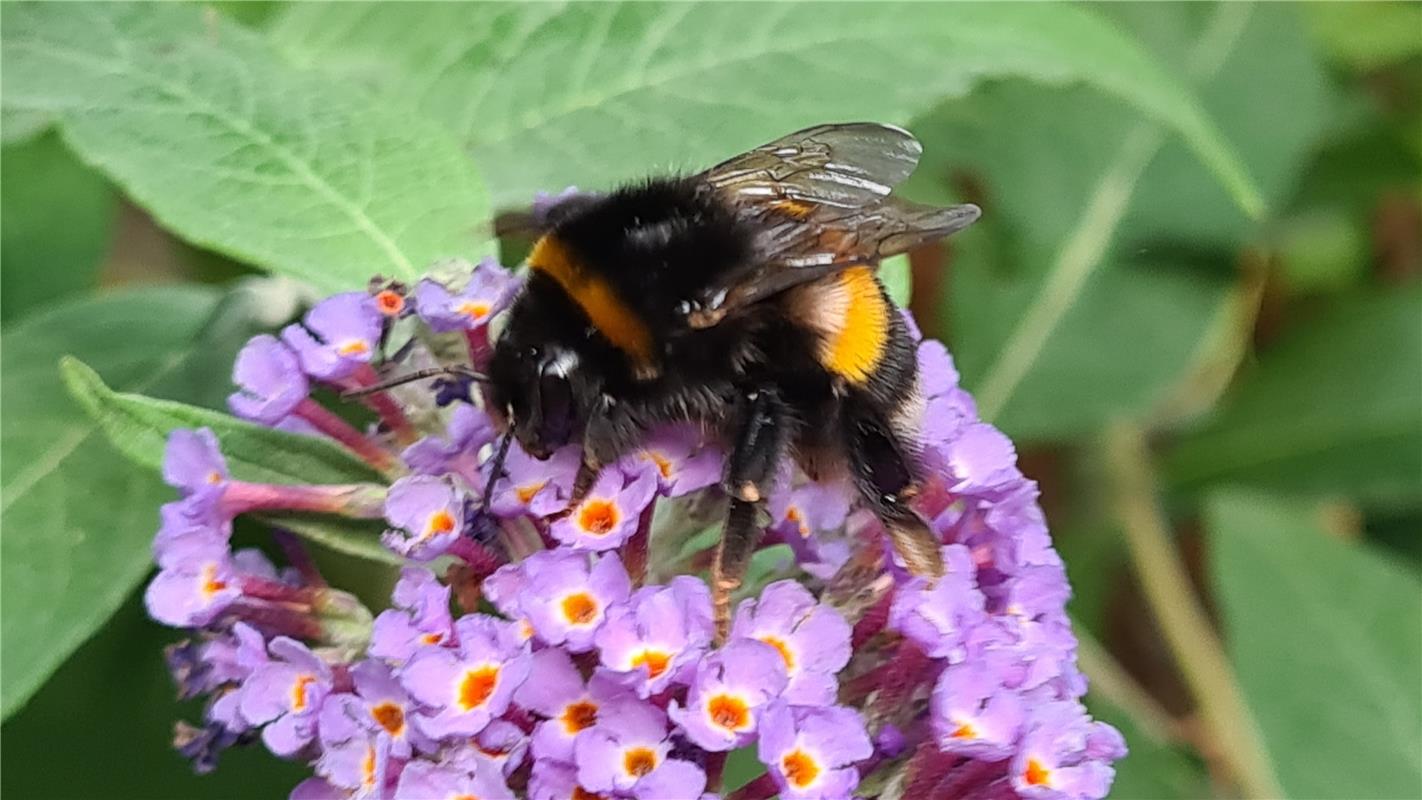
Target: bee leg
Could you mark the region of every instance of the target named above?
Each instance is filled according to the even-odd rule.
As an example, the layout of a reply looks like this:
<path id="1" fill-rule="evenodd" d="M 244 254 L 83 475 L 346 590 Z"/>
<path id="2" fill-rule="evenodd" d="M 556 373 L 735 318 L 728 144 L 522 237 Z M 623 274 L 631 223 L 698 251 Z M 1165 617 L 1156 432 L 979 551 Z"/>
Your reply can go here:
<path id="1" fill-rule="evenodd" d="M 912 574 L 932 578 L 942 577 L 943 571 L 940 551 L 941 541 L 923 518 L 907 503 L 916 488 L 906 448 L 880 412 L 861 401 L 846 404 L 844 424 L 848 439 L 848 456 L 860 493 L 884 526 L 895 550 Z"/>
<path id="2" fill-rule="evenodd" d="M 740 585 L 763 531 L 759 523 L 759 513 L 771 488 L 788 439 L 788 413 L 776 390 L 763 388 L 751 393 L 743 410 L 733 449 L 728 459 L 723 486 L 731 498 L 722 537 L 716 549 L 712 569 L 712 589 L 718 642 L 724 642 L 729 632 L 731 617 L 731 595 Z"/>
<path id="3" fill-rule="evenodd" d="M 584 431 L 581 460 L 570 491 L 570 497 L 565 508 L 553 516 L 554 520 L 566 517 L 585 500 L 605 465 L 617 460 L 628 448 L 626 436 L 621 433 L 631 427 L 616 417 L 607 402 L 602 402 L 597 405 L 591 413 Z"/>

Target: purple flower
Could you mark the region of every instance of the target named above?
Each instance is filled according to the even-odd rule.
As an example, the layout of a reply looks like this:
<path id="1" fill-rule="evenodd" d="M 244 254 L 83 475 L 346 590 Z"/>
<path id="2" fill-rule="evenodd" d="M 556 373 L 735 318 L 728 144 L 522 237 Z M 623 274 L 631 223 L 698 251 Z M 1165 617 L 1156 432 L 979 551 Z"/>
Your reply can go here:
<path id="1" fill-rule="evenodd" d="M 478 733 L 494 718 L 504 713 L 516 688 L 526 679 L 530 665 L 528 653 L 501 634 L 506 623 L 479 615 L 468 615 L 454 622 L 459 645 L 457 650 L 427 646 L 418 651 L 401 672 L 401 682 L 412 696 L 433 713 L 418 715 L 416 721 L 432 739 L 454 735 L 471 736 Z"/>
<path id="2" fill-rule="evenodd" d="M 239 390 L 228 397 L 229 407 L 236 416 L 266 425 L 275 425 L 292 413 L 309 394 L 309 384 L 295 353 L 271 335 L 263 334 L 252 338 L 241 350 L 235 362 L 232 377 Z"/>
<path id="3" fill-rule="evenodd" d="M 397 553 L 417 561 L 429 561 L 445 553 L 463 533 L 466 494 L 449 479 L 418 475 L 399 479 L 391 486 L 385 502 L 385 518 L 396 530 L 387 531 L 382 537 L 382 542 Z"/>
<path id="4" fill-rule="evenodd" d="M 773 582 L 763 590 L 759 600 L 745 600 L 737 611 L 731 633 L 732 637 L 755 639 L 773 647 L 784 661 L 788 682 L 782 696 L 788 702 L 798 705 L 825 705 L 833 703 L 838 686 L 835 675 L 849 662 L 851 628 L 839 613 L 826 605 L 819 604 L 811 593 L 793 580 Z"/>
<path id="5" fill-rule="evenodd" d="M 428 278 L 421 280 L 414 291 L 416 311 L 432 330 L 440 333 L 461 330 L 468 330 L 487 325 L 491 318 L 506 307 L 519 287 L 519 280 L 491 258 L 486 258 L 474 269 L 464 288 L 455 294 L 440 283 Z"/>
<path id="6" fill-rule="evenodd" d="M 1013 787 L 1020 796 L 1034 800 L 1057 800 L 1062 797 L 1077 800 L 1098 800 L 1108 793 L 1115 772 L 1108 762 L 1125 755 L 1126 749 L 1121 735 L 1107 724 L 1091 721 L 1078 702 L 1068 701 L 1036 707 L 1031 726 L 1023 737 L 1011 762 L 1010 773 Z"/>
<path id="7" fill-rule="evenodd" d="M 159 622 L 176 627 L 198 627 L 208 624 L 241 595 L 237 568 L 231 557 L 225 540 L 215 535 L 191 534 L 168 542 L 157 555 L 161 570 L 145 590 L 145 603 L 150 616 Z"/>
<path id="8" fill-rule="evenodd" d="M 542 517 L 563 510 L 581 459 L 581 448 L 577 445 L 571 445 L 555 451 L 547 461 L 538 461 L 517 446 L 512 447 L 504 464 L 505 477 L 496 484 L 494 496 L 490 500 L 490 508 L 495 515 L 506 518 L 527 514 Z"/>
<path id="9" fill-rule="evenodd" d="M 494 440 L 495 434 L 493 423 L 483 411 L 467 403 L 456 404 L 450 415 L 445 437 L 429 435 L 404 450 L 402 459 L 417 473 L 438 476 L 454 470 L 455 463 L 467 458 L 471 466 L 477 465 L 476 455 L 480 448 Z"/>
<path id="10" fill-rule="evenodd" d="M 321 714 L 321 736 L 323 749 L 315 765 L 316 772 L 333 786 L 357 792 L 360 797 L 376 797 L 387 796 L 392 752 L 391 737 L 383 733 L 372 736 L 357 735 L 332 741 L 328 739 L 325 729 L 328 722 L 344 730 L 351 727 L 340 718 L 348 712 L 343 701 L 349 699 L 350 695 L 337 695 L 328 699 Z"/>
<path id="11" fill-rule="evenodd" d="M 976 571 L 971 552 L 964 545 L 954 544 L 943 547 L 942 551 L 946 574 L 931 585 L 924 578 L 914 578 L 899 588 L 891 607 L 889 624 L 917 644 L 928 656 L 956 661 L 963 657 L 968 632 L 985 619 L 985 599 L 976 584 Z"/>
<path id="12" fill-rule="evenodd" d="M 940 675 L 932 695 L 932 724 L 939 746 L 943 751 L 988 761 L 1000 760 L 1011 756 L 1028 711 L 1024 699 L 1017 691 L 1004 687 L 1008 679 L 1000 664 L 985 658 L 949 666 Z"/>
<path id="13" fill-rule="evenodd" d="M 960 377 L 952 358 L 943 344 L 935 340 L 923 340 L 918 345 L 917 354 L 919 381 L 919 390 L 926 399 L 931 399 L 945 395 L 958 387 Z"/>
<path id="14" fill-rule="evenodd" d="M 624 458 L 622 463 L 624 471 L 633 476 L 645 470 L 657 479 L 659 493 L 669 497 L 676 497 L 717 484 L 722 476 L 724 456 L 714 444 L 705 443 L 695 427 L 686 425 L 664 427 L 648 434 L 637 451 Z"/>
<path id="15" fill-rule="evenodd" d="M 769 500 L 769 509 L 772 520 L 772 529 L 780 533 L 785 540 L 806 539 L 817 532 L 837 529 L 843 525 L 848 514 L 851 494 L 848 486 L 810 482 L 793 489 L 774 492 Z"/>
<path id="16" fill-rule="evenodd" d="M 518 570 L 522 572 L 517 610 L 531 625 L 536 636 L 546 644 L 562 646 L 573 654 L 592 649 L 594 636 L 603 623 L 610 606 L 628 599 L 630 580 L 618 557 L 612 553 L 590 560 L 586 553 L 564 550 L 538 552 L 519 564 L 501 567 L 500 572 Z"/>
<path id="17" fill-rule="evenodd" d="M 350 292 L 330 296 L 309 310 L 302 323 L 289 325 L 282 330 L 281 338 L 297 355 L 303 370 L 312 377 L 324 381 L 337 381 L 348 376 L 362 365 L 370 362 L 380 341 L 383 324 L 383 317 L 375 300 L 367 292 Z"/>
<path id="18" fill-rule="evenodd" d="M 550 533 L 557 540 L 576 549 L 600 551 L 620 547 L 638 528 L 641 513 L 651 503 L 658 486 L 657 479 L 647 471 L 629 480 L 619 469 L 605 469 L 585 499 L 565 517 L 554 522 L 550 527 Z"/>
<path id="19" fill-rule="evenodd" d="M 705 787 L 706 779 L 704 772 L 691 762 L 670 757 L 672 746 L 665 713 L 654 705 L 629 697 L 604 704 L 599 711 L 597 724 L 578 739 L 574 749 L 578 783 L 592 792 L 611 792 L 644 800 L 661 800 L 672 797 L 697 797 Z"/>
<path id="20" fill-rule="evenodd" d="M 268 649 L 273 659 L 256 669 L 241 690 L 240 713 L 252 725 L 264 725 L 262 739 L 273 753 L 287 758 L 295 755 L 315 738 L 319 711 L 333 684 L 330 668 L 303 644 L 287 637 L 278 637 L 271 642 Z"/>
<path id="21" fill-rule="evenodd" d="M 384 663 L 368 660 L 357 663 L 350 670 L 355 686 L 355 694 L 343 694 L 329 698 L 319 718 L 322 743 L 327 744 L 359 738 L 373 740 L 382 733 L 390 738 L 390 754 L 405 760 L 417 749 L 426 752 L 432 752 L 435 745 L 409 722 L 414 709 L 406 692 Z"/>
<path id="22" fill-rule="evenodd" d="M 345 790 L 332 785 L 324 779 L 313 777 L 303 781 L 293 788 L 289 795 L 287 800 L 349 800 L 350 794 Z"/>
<path id="23" fill-rule="evenodd" d="M 859 714 L 850 709 L 836 706 L 814 707 L 792 706 L 777 700 L 766 707 L 762 716 L 758 755 L 761 762 L 767 765 L 785 800 L 847 800 L 861 779 L 854 763 L 870 757 L 874 751 Z"/>
<path id="24" fill-rule="evenodd" d="M 578 784 L 576 767 L 571 763 L 547 760 L 535 761 L 529 782 L 528 793 L 529 800 L 594 800 L 600 796 Z"/>
<path id="25" fill-rule="evenodd" d="M 568 654 L 560 649 L 548 648 L 534 653 L 529 677 L 515 693 L 515 702 L 543 718 L 534 731 L 531 744 L 534 759 L 573 762 L 575 743 L 581 734 L 593 726 L 603 705 L 628 693 L 603 675 L 595 675 L 586 684 Z"/>
<path id="26" fill-rule="evenodd" d="M 408 567 L 403 569 L 392 596 L 394 608 L 384 611 L 375 619 L 369 649 L 371 656 L 404 662 L 420 647 L 444 644 L 452 638 L 452 619 L 449 606 L 450 589 L 439 582 L 428 569 Z"/>
<path id="27" fill-rule="evenodd" d="M 1013 487 L 1023 479 L 1016 466 L 1015 448 L 1007 437 L 995 428 L 985 423 L 974 423 L 966 426 L 950 440 L 938 446 L 950 477 L 948 489 L 954 493 L 972 495 L 991 495 Z"/>
<path id="28" fill-rule="evenodd" d="M 461 798 L 475 798 L 479 800 L 515 800 L 515 796 L 504 783 L 499 770 L 491 766 L 471 772 L 466 770 L 467 763 L 434 763 L 426 761 L 413 761 L 407 765 L 401 774 L 394 796 L 395 800 L 457 800 Z"/>
<path id="29" fill-rule="evenodd" d="M 609 612 L 607 622 L 597 634 L 596 641 L 602 664 L 620 682 L 632 688 L 643 698 L 660 693 L 674 681 L 683 681 L 710 644 L 714 632 L 710 592 L 703 581 L 689 576 L 677 576 L 667 586 L 649 586 L 638 590 L 626 604 L 615 607 Z"/>
<path id="30" fill-rule="evenodd" d="M 491 764 L 500 770 L 505 777 L 512 775 L 524 762 L 530 743 L 529 737 L 519 726 L 502 719 L 496 719 L 475 736 L 470 747 L 451 755 L 451 760 L 468 759 L 487 764 Z"/>
<path id="31" fill-rule="evenodd" d="M 226 462 L 220 451 L 218 441 L 214 433 L 208 428 L 195 429 L 176 429 L 170 433 L 165 449 L 162 470 L 165 482 L 179 490 L 184 497 L 211 497 L 215 501 L 230 478 Z"/>
<path id="32" fill-rule="evenodd" d="M 706 750 L 722 751 L 744 746 L 753 739 L 761 712 L 765 705 L 778 697 L 787 685 L 785 662 L 776 648 L 757 640 L 735 639 L 700 662 L 684 708 L 673 703 L 668 713 L 694 743 Z"/>

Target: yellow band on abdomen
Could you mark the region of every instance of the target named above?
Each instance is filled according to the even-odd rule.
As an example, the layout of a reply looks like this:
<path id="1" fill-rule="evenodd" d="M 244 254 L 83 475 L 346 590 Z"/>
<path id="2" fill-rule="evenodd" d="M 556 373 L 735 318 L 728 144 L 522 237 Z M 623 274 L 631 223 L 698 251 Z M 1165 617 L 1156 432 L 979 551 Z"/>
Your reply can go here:
<path id="1" fill-rule="evenodd" d="M 606 280 L 583 267 L 553 235 L 544 235 L 535 245 L 528 258 L 529 267 L 552 278 L 583 311 L 591 323 L 608 341 L 628 355 L 638 370 L 644 371 L 653 366 L 653 344 L 650 332 L 639 316 L 625 304 Z"/>
<path id="2" fill-rule="evenodd" d="M 865 383 L 880 363 L 888 340 L 891 308 L 885 299 L 872 267 L 853 267 L 838 275 L 836 289 L 847 299 L 842 327 L 835 333 L 824 340 L 820 349 L 820 361 L 825 368 L 855 384 Z"/>

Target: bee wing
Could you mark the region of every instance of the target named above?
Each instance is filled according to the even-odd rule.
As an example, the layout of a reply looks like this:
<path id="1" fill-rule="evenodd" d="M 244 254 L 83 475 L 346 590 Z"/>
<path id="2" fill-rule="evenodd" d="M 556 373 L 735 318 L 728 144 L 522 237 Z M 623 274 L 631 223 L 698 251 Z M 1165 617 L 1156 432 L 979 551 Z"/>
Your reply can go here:
<path id="1" fill-rule="evenodd" d="M 872 123 L 816 126 L 790 135 L 728 160 L 698 177 L 718 191 L 758 230 L 757 260 L 706 288 L 686 309 L 690 326 L 700 328 L 716 324 L 727 314 L 792 287 L 856 265 L 877 265 L 881 260 L 962 229 L 977 219 L 980 210 L 972 204 L 941 208 L 912 203 L 890 195 L 891 190 L 914 170 L 921 152 L 920 144 L 903 129 Z"/>
<path id="2" fill-rule="evenodd" d="M 686 318 L 693 329 L 713 326 L 730 313 L 797 286 L 854 266 L 877 266 L 884 259 L 965 228 L 980 216 L 979 208 L 971 203 L 943 208 L 921 205 L 890 196 L 871 206 L 855 209 L 821 209 L 809 218 L 790 222 L 773 221 L 762 228 L 759 240 L 762 259 L 706 288 L 689 310 Z"/>
<path id="3" fill-rule="evenodd" d="M 734 157 L 700 174 L 697 178 L 717 189 L 734 204 L 751 206 L 784 202 L 843 208 L 858 208 L 881 200 L 916 168 L 922 149 L 917 139 L 901 128 L 875 123 L 820 124 L 791 134 Z"/>

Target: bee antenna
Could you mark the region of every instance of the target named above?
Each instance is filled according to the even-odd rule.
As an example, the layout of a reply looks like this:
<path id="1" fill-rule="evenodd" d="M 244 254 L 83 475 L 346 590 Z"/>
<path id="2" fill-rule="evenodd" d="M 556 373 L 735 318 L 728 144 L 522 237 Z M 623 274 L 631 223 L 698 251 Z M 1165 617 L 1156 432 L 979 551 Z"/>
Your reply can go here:
<path id="1" fill-rule="evenodd" d="M 501 436 L 501 438 L 490 464 L 491 468 L 483 490 L 482 503 L 482 510 L 487 511 L 495 486 L 503 474 L 503 468 L 512 441 L 512 427 Z"/>
<path id="2" fill-rule="evenodd" d="M 451 375 L 459 376 L 481 383 L 486 383 L 490 381 L 489 376 L 458 365 L 422 369 L 386 380 L 371 386 L 362 387 L 342 392 L 341 399 L 354 399 L 427 378 Z"/>

